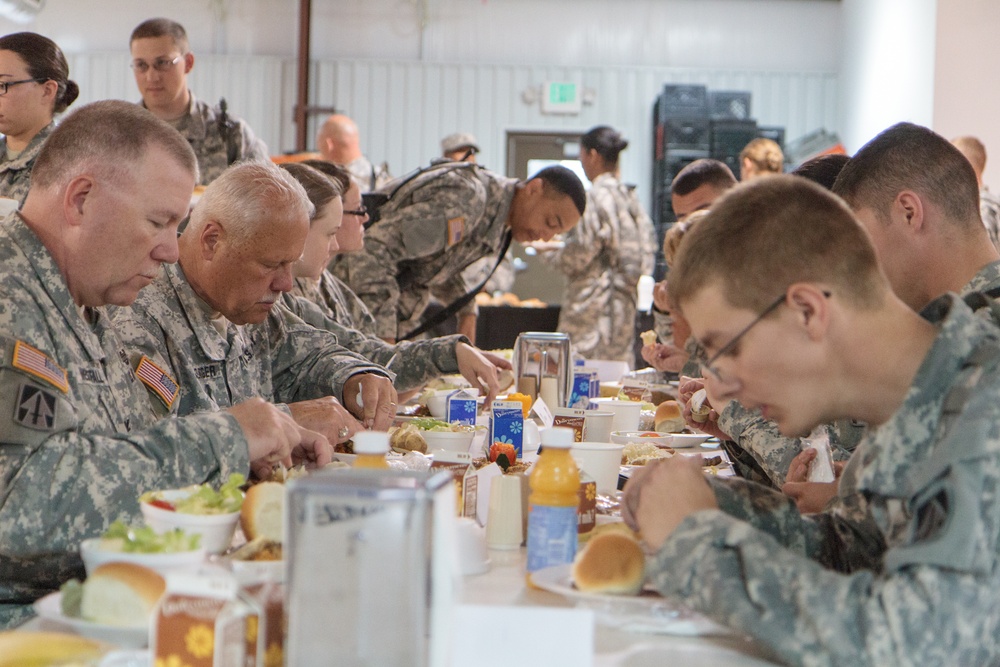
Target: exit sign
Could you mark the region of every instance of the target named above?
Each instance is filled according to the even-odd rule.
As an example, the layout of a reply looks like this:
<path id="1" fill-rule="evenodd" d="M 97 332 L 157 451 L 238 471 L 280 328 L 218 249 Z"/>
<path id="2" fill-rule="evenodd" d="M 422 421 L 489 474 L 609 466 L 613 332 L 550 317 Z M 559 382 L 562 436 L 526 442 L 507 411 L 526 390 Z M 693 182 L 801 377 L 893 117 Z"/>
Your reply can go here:
<path id="1" fill-rule="evenodd" d="M 558 114 L 575 114 L 580 113 L 582 106 L 580 95 L 580 90 L 577 84 L 568 82 L 549 82 L 544 85 L 541 108 L 543 113 Z"/>

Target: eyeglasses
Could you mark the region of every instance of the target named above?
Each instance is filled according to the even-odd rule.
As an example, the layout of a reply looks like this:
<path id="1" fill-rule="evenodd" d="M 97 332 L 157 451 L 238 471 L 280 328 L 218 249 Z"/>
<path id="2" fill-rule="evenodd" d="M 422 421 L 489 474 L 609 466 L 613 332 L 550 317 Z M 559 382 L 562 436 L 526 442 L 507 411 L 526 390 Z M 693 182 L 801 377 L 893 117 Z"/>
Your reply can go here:
<path id="1" fill-rule="evenodd" d="M 713 355 L 709 359 L 704 349 L 699 345 L 692 359 L 698 363 L 703 375 L 709 374 L 716 380 L 725 385 L 728 381 L 714 365 L 719 359 L 733 350 L 740 340 L 756 325 L 786 301 L 786 294 L 782 294 Z M 833 294 L 828 291 L 823 291 L 824 297 L 828 298 Z"/>
<path id="2" fill-rule="evenodd" d="M 135 60 L 129 65 L 132 69 L 141 74 L 147 73 L 150 67 L 159 72 L 167 72 L 183 58 L 184 54 L 180 54 L 172 59 L 161 57 L 154 60 L 151 64 L 141 60 Z"/>
<path id="3" fill-rule="evenodd" d="M 44 78 L 31 78 L 22 80 L 5 82 L 0 82 L 0 96 L 5 95 L 10 87 L 21 84 L 30 82 L 41 83 L 49 80 Z"/>
<path id="4" fill-rule="evenodd" d="M 719 370 L 714 366 L 715 362 L 734 348 L 742 338 L 757 324 L 786 301 L 786 295 L 782 294 L 745 327 L 709 358 L 703 348 L 699 346 L 694 356 L 694 360 L 698 363 L 703 375 L 710 375 L 722 384 L 726 382 Z"/>
<path id="5" fill-rule="evenodd" d="M 368 209 L 362 206 L 360 209 L 354 210 L 346 210 L 342 213 L 345 215 L 351 215 L 359 217 L 364 217 L 368 215 Z"/>

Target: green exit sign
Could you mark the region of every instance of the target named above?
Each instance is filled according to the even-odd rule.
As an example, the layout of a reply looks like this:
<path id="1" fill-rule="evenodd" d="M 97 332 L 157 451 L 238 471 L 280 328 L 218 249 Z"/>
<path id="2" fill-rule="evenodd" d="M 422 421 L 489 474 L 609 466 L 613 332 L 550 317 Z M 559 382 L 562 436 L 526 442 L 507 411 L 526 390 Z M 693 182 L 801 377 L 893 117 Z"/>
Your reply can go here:
<path id="1" fill-rule="evenodd" d="M 578 84 L 570 82 L 547 82 L 545 86 L 542 98 L 542 112 L 556 114 L 575 114 L 580 112 L 582 107 L 580 97 Z"/>

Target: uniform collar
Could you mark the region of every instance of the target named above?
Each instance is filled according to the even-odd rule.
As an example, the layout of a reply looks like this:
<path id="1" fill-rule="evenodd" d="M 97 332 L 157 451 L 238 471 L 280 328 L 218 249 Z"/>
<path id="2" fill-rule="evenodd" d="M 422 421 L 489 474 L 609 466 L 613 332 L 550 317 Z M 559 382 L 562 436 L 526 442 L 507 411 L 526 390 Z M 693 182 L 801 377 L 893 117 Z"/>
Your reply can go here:
<path id="1" fill-rule="evenodd" d="M 33 230 L 28 227 L 18 211 L 10 215 L 0 223 L 15 244 L 20 247 L 34 271 L 39 283 L 60 312 L 66 324 L 74 333 L 92 360 L 99 360 L 105 357 L 103 349 L 91 326 L 83 320 L 66 284 L 66 280 L 51 254 Z M 102 309 L 96 308 L 96 312 L 103 317 Z"/>
<path id="2" fill-rule="evenodd" d="M 963 288 L 961 293 L 964 295 L 974 292 L 986 292 L 992 289 L 1000 287 L 1000 259 L 988 264 L 981 268 Z"/>
<path id="3" fill-rule="evenodd" d="M 8 171 L 19 171 L 24 169 L 30 167 L 40 151 L 44 143 L 55 127 L 54 121 L 52 121 L 34 136 L 22 152 L 14 159 L 7 161 L 0 162 L 0 173 Z M 0 150 L 0 158 L 6 155 L 6 136 L 2 140 L 2 150 Z"/>
<path id="4" fill-rule="evenodd" d="M 229 323 L 227 327 L 229 337 L 223 337 L 212 323 L 212 309 L 203 299 L 196 294 L 178 263 L 164 266 L 164 274 L 177 297 L 186 319 L 205 356 L 214 361 L 225 361 L 229 347 L 228 339 L 232 337 L 235 325 Z"/>

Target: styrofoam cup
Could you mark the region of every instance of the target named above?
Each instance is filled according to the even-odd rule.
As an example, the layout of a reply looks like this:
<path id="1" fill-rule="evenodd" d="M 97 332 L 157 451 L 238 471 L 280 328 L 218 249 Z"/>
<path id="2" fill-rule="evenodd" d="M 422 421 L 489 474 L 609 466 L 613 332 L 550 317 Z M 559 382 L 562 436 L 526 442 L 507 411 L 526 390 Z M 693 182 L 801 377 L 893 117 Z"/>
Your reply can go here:
<path id="1" fill-rule="evenodd" d="M 611 410 L 614 414 L 611 431 L 634 431 L 639 430 L 640 414 L 642 407 L 642 403 L 638 401 L 604 398 L 591 399 L 591 404 L 596 405 L 598 410 Z"/>
<path id="2" fill-rule="evenodd" d="M 584 441 L 603 442 L 610 442 L 610 436 L 615 413 L 609 410 L 585 410 L 584 425 L 582 437 Z"/>
<path id="3" fill-rule="evenodd" d="M 578 466 L 595 480 L 598 493 L 613 494 L 617 489 L 623 445 L 600 442 L 590 442 L 586 441 L 572 444 L 571 454 Z"/>

